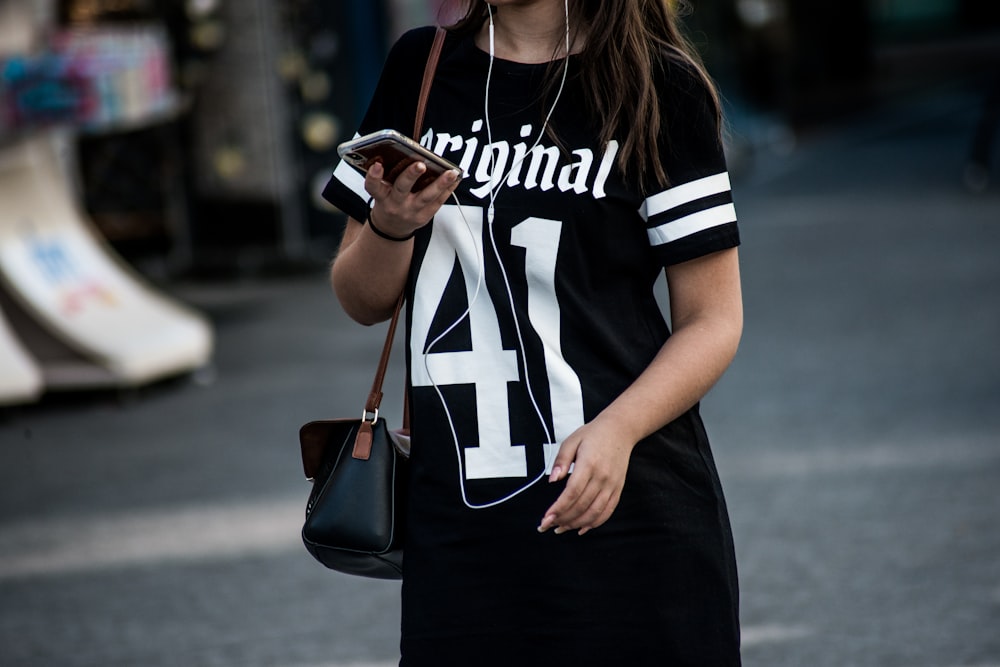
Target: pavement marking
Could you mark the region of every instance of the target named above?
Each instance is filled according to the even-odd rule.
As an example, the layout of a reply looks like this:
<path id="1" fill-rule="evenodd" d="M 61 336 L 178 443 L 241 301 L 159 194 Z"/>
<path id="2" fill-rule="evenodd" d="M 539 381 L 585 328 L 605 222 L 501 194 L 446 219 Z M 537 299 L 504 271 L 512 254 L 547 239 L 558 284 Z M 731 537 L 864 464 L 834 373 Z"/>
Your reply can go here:
<path id="1" fill-rule="evenodd" d="M 960 441 L 950 441 L 945 437 L 930 442 L 901 444 L 872 443 L 868 446 L 847 448 L 831 446 L 809 451 L 793 450 L 773 450 L 757 453 L 752 457 L 744 457 L 736 454 L 723 460 L 727 477 L 741 476 L 755 478 L 792 477 L 805 474 L 937 468 L 965 468 L 1000 463 L 1000 449 L 988 438 L 970 438 Z"/>
<path id="2" fill-rule="evenodd" d="M 800 639 L 814 634 L 812 630 L 803 626 L 776 624 L 766 624 L 768 625 L 748 626 L 741 628 L 741 646 L 746 647 L 768 643 L 785 642 Z"/>
<path id="3" fill-rule="evenodd" d="M 285 499 L 238 504 L 210 504 L 81 518 L 66 516 L 29 522 L 0 525 L 0 580 L 83 572 L 132 565 L 159 562 L 186 561 L 274 554 L 303 549 L 299 532 L 302 524 L 305 498 L 293 500 Z"/>

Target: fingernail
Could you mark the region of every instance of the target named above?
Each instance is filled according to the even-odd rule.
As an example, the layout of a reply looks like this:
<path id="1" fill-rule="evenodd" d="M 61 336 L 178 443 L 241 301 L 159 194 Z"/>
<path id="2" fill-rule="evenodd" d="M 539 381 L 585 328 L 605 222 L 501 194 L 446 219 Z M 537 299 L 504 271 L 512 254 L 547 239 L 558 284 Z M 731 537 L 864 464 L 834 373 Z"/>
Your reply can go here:
<path id="1" fill-rule="evenodd" d="M 578 531 L 578 535 L 581 536 L 588 532 L 591 529 L 588 527 L 584 527 L 586 528 L 582 528 Z"/>
<path id="2" fill-rule="evenodd" d="M 559 535 L 560 535 L 568 531 L 570 529 L 559 526 L 561 527 L 557 527 L 554 531 L 554 534 Z"/>
<path id="3" fill-rule="evenodd" d="M 417 162 L 416 165 L 418 171 L 422 173 L 426 171 L 427 168 L 424 162 Z"/>
<path id="4" fill-rule="evenodd" d="M 557 466 L 553 468 L 553 469 L 550 475 L 549 480 L 550 483 L 558 480 L 560 476 L 562 471 L 561 467 Z"/>

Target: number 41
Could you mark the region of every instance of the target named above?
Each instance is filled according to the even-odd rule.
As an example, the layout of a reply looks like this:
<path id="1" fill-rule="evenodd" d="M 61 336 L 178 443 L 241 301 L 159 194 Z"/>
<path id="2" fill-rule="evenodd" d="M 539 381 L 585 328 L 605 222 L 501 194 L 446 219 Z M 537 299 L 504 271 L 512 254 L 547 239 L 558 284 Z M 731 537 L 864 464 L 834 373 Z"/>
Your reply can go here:
<path id="1" fill-rule="evenodd" d="M 507 383 L 525 381 L 532 401 L 550 442 L 544 443 L 546 467 L 550 467 L 560 443 L 583 423 L 582 390 L 578 376 L 562 356 L 560 312 L 555 289 L 555 267 L 562 228 L 562 221 L 530 217 L 512 228 L 511 244 L 524 248 L 530 327 L 543 343 L 546 378 L 549 386 L 552 432 L 547 424 L 526 379 L 521 376 L 517 351 L 503 349 L 496 307 L 481 281 L 484 210 L 479 207 L 444 205 L 435 217 L 430 241 L 416 281 L 411 330 L 411 383 L 415 386 L 475 385 L 478 446 L 464 445 L 466 457 L 465 472 L 467 480 L 528 476 L 524 446 L 511 442 Z M 457 259 L 464 275 L 472 349 L 458 352 L 434 352 L 434 340 L 424 349 Z M 502 275 L 506 294 L 513 299 L 506 275 Z"/>

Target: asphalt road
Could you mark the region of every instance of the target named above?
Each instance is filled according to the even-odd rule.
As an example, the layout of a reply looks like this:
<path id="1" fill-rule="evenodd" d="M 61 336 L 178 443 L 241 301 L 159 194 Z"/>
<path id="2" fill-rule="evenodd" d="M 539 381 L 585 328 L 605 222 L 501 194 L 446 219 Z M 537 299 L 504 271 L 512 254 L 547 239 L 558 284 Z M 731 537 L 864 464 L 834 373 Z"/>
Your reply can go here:
<path id="1" fill-rule="evenodd" d="M 1000 667 L 1000 185 L 975 196 L 962 189 L 960 173 L 975 111 L 974 98 L 957 88 L 860 115 L 803 138 L 790 156 L 759 155 L 735 182 L 742 227 L 746 330 L 739 358 L 703 405 L 731 510 L 740 565 L 745 664 L 749 667 Z M 51 398 L 39 405 L 6 412 L 0 421 L 0 666 L 120 666 L 331 667 L 393 664 L 397 657 L 398 585 L 326 572 L 305 553 L 297 534 L 308 486 L 300 472 L 295 432 L 303 421 L 359 410 L 383 332 L 353 325 L 339 311 L 320 274 L 292 278 L 170 285 L 172 292 L 210 314 L 218 330 L 215 369 L 136 392 Z M 399 414 L 399 365 L 388 378 L 384 414 Z"/>

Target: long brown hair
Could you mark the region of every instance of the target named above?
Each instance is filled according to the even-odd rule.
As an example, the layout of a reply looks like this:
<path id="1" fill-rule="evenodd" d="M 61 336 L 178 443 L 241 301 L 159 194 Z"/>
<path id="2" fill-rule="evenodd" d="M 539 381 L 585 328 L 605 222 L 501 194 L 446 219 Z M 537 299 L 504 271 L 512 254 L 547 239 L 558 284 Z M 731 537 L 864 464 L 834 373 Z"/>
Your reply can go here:
<path id="1" fill-rule="evenodd" d="M 593 104 L 592 112 L 601 129 L 600 142 L 603 146 L 621 132 L 625 134 L 618 157 L 619 167 L 624 174 L 636 176 L 642 183 L 652 178 L 662 186 L 670 183 L 660 160 L 660 130 L 663 112 L 654 86 L 656 69 L 663 65 L 663 58 L 693 69 L 704 82 L 714 107 L 717 127 L 721 127 L 721 111 L 717 93 L 696 52 L 678 26 L 678 16 L 689 8 L 683 0 L 570 0 L 571 44 L 582 30 L 586 33 L 586 42 L 581 53 L 582 83 Z M 448 29 L 457 32 L 477 31 L 489 17 L 484 0 L 456 0 L 465 5 L 464 15 Z"/>

